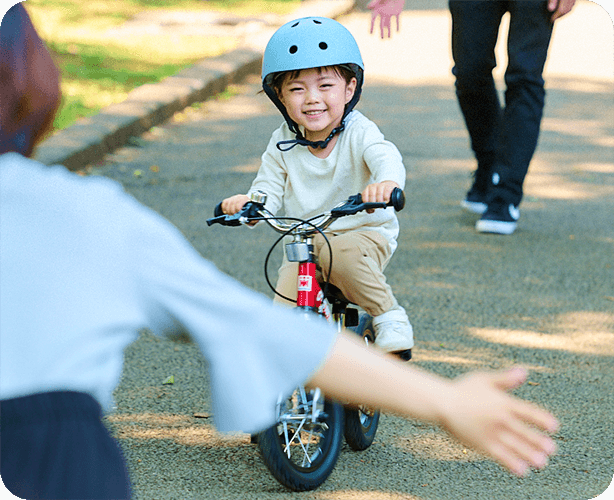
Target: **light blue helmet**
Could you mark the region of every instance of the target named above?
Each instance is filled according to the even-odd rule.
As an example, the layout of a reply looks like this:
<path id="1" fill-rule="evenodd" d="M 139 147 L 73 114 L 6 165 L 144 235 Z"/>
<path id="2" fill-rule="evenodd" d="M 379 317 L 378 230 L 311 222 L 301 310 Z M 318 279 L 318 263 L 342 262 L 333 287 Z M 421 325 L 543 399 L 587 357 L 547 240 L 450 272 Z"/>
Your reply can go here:
<path id="1" fill-rule="evenodd" d="M 292 131 L 297 134 L 298 144 L 325 147 L 334 134 L 343 130 L 345 118 L 359 100 L 362 88 L 364 66 L 358 46 L 352 34 L 342 25 L 335 20 L 323 17 L 307 17 L 288 22 L 279 28 L 270 39 L 265 49 L 262 67 L 262 84 L 265 92 L 282 113 Z M 355 73 L 357 84 L 354 96 L 347 105 L 340 127 L 334 130 L 328 140 L 312 143 L 303 139 L 297 125 L 288 115 L 275 90 L 271 85 L 272 77 L 277 73 L 282 72 L 338 65 L 348 66 Z"/>

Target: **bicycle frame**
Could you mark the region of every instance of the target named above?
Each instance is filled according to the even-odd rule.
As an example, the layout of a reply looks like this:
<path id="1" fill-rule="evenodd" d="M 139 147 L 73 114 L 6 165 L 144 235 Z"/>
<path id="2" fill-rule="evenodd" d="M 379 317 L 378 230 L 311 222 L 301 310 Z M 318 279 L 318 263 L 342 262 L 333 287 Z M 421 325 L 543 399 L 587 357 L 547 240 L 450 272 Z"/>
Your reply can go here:
<path id="1" fill-rule="evenodd" d="M 315 312 L 324 316 L 328 321 L 332 320 L 331 310 L 328 304 L 325 300 L 324 294 L 317 280 L 317 276 L 316 271 L 317 267 L 313 255 L 313 243 L 312 238 L 306 237 L 304 242 L 296 241 L 286 246 L 286 255 L 290 261 L 295 261 L 299 263 L 298 267 L 297 286 L 297 299 L 296 303 L 297 307 L 303 309 Z M 299 258 L 293 254 L 299 244 L 308 251 L 300 253 L 307 253 L 302 257 L 306 260 L 293 260 Z"/>
<path id="2" fill-rule="evenodd" d="M 300 384 L 291 396 L 280 395 L 277 405 L 277 423 L 258 435 L 257 441 L 265 463 L 273 475 L 284 485 L 296 491 L 311 490 L 318 487 L 328 477 L 335 465 L 344 438 L 353 450 L 364 450 L 373 442 L 380 413 L 369 409 L 343 408 L 341 403 L 326 399 L 318 387 L 308 391 Z M 314 237 L 317 232 L 324 235 L 323 231 L 337 218 L 373 208 L 386 208 L 387 203 L 363 203 L 360 193 L 351 197 L 328 212 L 307 220 L 275 216 L 265 208 L 266 194 L 258 192 L 252 195 L 252 200 L 234 215 L 224 215 L 220 203 L 215 209 L 214 218 L 206 220 L 208 225 L 218 223 L 229 226 L 237 226 L 257 221 L 264 221 L 277 232 L 282 234 L 271 249 L 288 236 L 293 240 L 285 245 L 286 260 L 298 263 L 296 287 L 297 292 L 296 307 L 308 314 L 318 314 L 324 316 L 329 323 L 334 324 L 339 332 L 346 326 L 356 326 L 358 333 L 368 345 L 372 338 L 362 333 L 368 331 L 371 317 L 365 313 L 360 321 L 357 309 L 348 307 L 349 301 L 336 293 L 336 287 L 327 283 L 323 291 L 317 278 L 318 273 L 314 251 Z M 397 210 L 402 210 L 405 200 L 401 189 L 391 195 L 391 204 Z M 270 287 L 280 296 L 268 279 L 267 272 L 268 254 L 265 263 L 265 276 Z M 330 260 L 332 267 L 332 250 Z"/>

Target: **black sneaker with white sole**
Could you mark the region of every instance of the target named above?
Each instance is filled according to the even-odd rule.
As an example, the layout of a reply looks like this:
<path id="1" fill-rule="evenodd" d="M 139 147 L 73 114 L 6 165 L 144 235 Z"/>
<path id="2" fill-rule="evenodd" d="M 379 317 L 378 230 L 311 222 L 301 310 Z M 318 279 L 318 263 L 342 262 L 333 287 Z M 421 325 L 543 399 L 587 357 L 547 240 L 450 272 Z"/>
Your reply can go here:
<path id="1" fill-rule="evenodd" d="M 474 213 L 480 215 L 484 213 L 487 209 L 486 197 L 486 193 L 475 190 L 470 190 L 464 200 L 461 201 L 461 207 L 469 212 Z"/>
<path id="2" fill-rule="evenodd" d="M 518 207 L 508 203 L 500 202 L 488 204 L 488 207 L 476 224 L 476 231 L 483 233 L 492 233 L 504 235 L 510 235 L 515 231 L 520 214 Z"/>
<path id="3" fill-rule="evenodd" d="M 487 210 L 487 194 L 492 181 L 491 178 L 491 168 L 481 167 L 476 170 L 472 173 L 473 181 L 471 188 L 467 193 L 465 198 L 460 204 L 462 208 L 472 213 L 481 215 Z"/>

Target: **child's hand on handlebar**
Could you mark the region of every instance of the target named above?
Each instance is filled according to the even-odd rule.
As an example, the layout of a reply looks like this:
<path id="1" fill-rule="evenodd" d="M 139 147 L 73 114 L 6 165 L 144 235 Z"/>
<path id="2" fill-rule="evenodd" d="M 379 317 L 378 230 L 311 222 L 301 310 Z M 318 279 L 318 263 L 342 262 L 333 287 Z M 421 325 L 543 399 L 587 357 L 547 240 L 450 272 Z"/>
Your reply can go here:
<path id="1" fill-rule="evenodd" d="M 250 201 L 250 198 L 246 195 L 238 194 L 225 199 L 221 202 L 221 207 L 224 213 L 228 215 L 233 215 L 241 210 L 246 203 Z"/>
<path id="2" fill-rule="evenodd" d="M 384 181 L 382 182 L 368 185 L 361 194 L 363 203 L 387 203 L 390 201 L 392 192 L 395 188 L 401 188 L 395 181 Z M 373 213 L 375 209 L 369 209 L 366 213 Z"/>

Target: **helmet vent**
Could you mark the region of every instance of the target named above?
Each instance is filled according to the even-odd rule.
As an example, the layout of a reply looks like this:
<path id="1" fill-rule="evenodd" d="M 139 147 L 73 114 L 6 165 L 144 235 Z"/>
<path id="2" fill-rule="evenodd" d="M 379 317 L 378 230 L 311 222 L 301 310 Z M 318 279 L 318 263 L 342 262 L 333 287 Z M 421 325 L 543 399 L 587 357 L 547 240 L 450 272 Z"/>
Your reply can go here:
<path id="1" fill-rule="evenodd" d="M 289 49 L 290 54 L 294 54 L 298 51 L 298 47 L 296 45 L 292 45 Z"/>
<path id="2" fill-rule="evenodd" d="M 318 20 L 314 19 L 313 22 L 316 24 L 322 24 L 322 22 Z"/>
<path id="3" fill-rule="evenodd" d="M 293 28 L 299 25 L 300 23 L 301 22 L 297 22 L 291 26 Z"/>
<path id="4" fill-rule="evenodd" d="M 320 42 L 319 44 L 319 48 L 322 50 L 326 50 L 328 47 L 328 45 L 324 42 Z"/>

